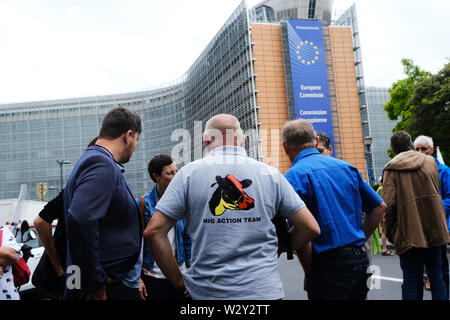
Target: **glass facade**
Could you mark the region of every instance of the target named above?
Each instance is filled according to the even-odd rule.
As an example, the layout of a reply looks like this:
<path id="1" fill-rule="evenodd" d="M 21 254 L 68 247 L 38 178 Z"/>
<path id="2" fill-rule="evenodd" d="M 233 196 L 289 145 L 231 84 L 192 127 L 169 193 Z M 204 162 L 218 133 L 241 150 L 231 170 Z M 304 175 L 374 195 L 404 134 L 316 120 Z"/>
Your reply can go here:
<path id="1" fill-rule="evenodd" d="M 276 21 L 280 21 L 288 19 L 314 19 L 321 20 L 324 26 L 330 25 L 332 16 L 332 11 L 334 0 L 267 0 L 262 2 L 250 10 L 250 12 L 263 6 L 269 7 L 273 9 Z M 270 21 L 260 21 L 253 18 L 252 22 L 272 22 Z M 251 19 L 252 15 L 250 15 Z"/>
<path id="2" fill-rule="evenodd" d="M 250 10 L 249 9 L 250 19 L 251 21 L 263 23 L 268 23 L 276 21 L 275 16 L 274 9 L 265 5 L 263 5 Z"/>
<path id="3" fill-rule="evenodd" d="M 59 192 L 61 179 L 59 166 L 56 160 L 72 162 L 63 166 L 63 185 L 78 159 L 90 141 L 98 134 L 104 115 L 112 108 L 122 106 L 135 111 L 141 117 L 143 130 L 135 152 L 130 162 L 125 165 L 125 176 L 131 188 L 136 196 L 146 194 L 153 185 L 147 173 L 147 164 L 149 159 L 158 154 L 163 153 L 174 156 L 179 167 L 202 156 L 203 150 L 201 136 L 206 120 L 217 113 L 231 113 L 239 119 L 242 127 L 248 136 L 246 146 L 249 156 L 259 159 L 257 138 L 258 132 L 253 68 L 247 11 L 243 1 L 189 70 L 174 83 L 151 90 L 142 92 L 83 98 L 0 105 L 0 162 L 0 199 L 17 198 L 22 182 L 28 185 L 27 199 L 38 200 L 36 189 L 37 183 L 46 182 L 49 187 L 45 200 L 53 199 Z M 182 141 L 188 141 L 189 149 L 182 155 L 172 153 Z"/>
<path id="4" fill-rule="evenodd" d="M 372 149 L 374 160 L 374 170 L 377 181 L 382 174 L 384 167 L 390 160 L 387 151 L 390 145 L 390 139 L 392 135 L 392 130 L 400 120 L 393 121 L 388 118 L 384 108 L 384 106 L 390 98 L 388 88 L 366 87 L 367 106 L 369 122 L 373 140 L 372 143 Z"/>
<path id="5" fill-rule="evenodd" d="M 360 43 L 360 39 L 356 9 L 355 3 L 331 24 L 333 26 L 350 26 L 352 29 L 352 35 L 354 55 L 357 87 L 358 88 L 360 111 L 363 133 L 363 138 L 372 138 L 373 142 L 373 133 L 371 132 L 370 121 L 368 114 L 366 91 L 364 80 L 364 75 Z M 371 183 L 376 183 L 376 175 L 374 175 L 375 169 L 373 146 L 369 144 L 370 145 L 366 145 L 366 161 L 369 172 L 369 179 Z"/>

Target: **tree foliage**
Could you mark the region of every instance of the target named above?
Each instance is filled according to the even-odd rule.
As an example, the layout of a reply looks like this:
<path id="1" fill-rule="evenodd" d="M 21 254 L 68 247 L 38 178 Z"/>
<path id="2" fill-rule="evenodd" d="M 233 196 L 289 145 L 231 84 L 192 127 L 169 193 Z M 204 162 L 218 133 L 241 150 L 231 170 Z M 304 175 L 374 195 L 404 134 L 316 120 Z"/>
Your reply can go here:
<path id="1" fill-rule="evenodd" d="M 415 66 L 411 60 L 403 59 L 402 62 L 407 78 L 395 82 L 389 91 L 391 99 L 384 106 L 390 120 L 397 120 L 400 116 L 401 120 L 392 131 L 404 130 L 410 133 L 413 139 L 420 135 L 426 135 L 432 137 L 434 142 L 435 147 L 439 146 L 445 162 L 450 164 L 450 63 L 447 63 L 437 74 L 433 75 Z"/>

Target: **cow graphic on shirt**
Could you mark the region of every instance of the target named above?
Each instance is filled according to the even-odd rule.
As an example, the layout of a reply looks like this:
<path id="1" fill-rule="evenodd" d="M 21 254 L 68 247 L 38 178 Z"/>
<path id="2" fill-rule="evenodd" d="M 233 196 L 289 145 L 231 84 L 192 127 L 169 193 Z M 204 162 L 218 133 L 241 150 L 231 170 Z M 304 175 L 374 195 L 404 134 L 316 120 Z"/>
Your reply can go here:
<path id="1" fill-rule="evenodd" d="M 240 181 L 235 178 L 232 174 L 229 174 L 224 177 L 216 176 L 216 183 L 212 184 L 211 187 L 217 185 L 218 186 L 209 202 L 209 207 L 213 216 L 221 216 L 227 209 L 234 210 L 248 210 L 254 208 L 254 199 L 250 198 L 244 191 L 243 189 L 248 187 L 252 184 L 251 180 L 247 179 Z"/>

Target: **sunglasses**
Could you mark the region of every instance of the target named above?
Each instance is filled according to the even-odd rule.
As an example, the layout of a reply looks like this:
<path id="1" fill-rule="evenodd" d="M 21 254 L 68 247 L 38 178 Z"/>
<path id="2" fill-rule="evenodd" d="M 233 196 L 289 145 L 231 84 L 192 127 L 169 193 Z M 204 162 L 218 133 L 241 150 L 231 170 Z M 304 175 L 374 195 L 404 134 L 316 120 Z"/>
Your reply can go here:
<path id="1" fill-rule="evenodd" d="M 416 151 L 425 151 L 429 149 L 430 148 L 422 147 L 418 148 L 420 147 L 415 148 Z"/>

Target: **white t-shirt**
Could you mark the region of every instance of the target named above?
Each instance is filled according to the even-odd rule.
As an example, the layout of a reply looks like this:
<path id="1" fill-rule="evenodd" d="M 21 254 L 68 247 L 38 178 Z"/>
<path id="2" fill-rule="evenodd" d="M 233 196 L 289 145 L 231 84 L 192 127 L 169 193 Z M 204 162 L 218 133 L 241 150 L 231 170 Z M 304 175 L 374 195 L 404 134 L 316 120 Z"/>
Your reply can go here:
<path id="1" fill-rule="evenodd" d="M 175 175 L 156 207 L 159 211 L 176 220 L 186 217 L 186 225 L 192 239 L 192 265 L 183 274 L 185 285 L 193 299 L 250 299 L 254 300 L 265 299 L 275 300 L 284 297 L 277 257 L 278 242 L 275 227 L 271 221 L 277 212 L 286 218 L 306 206 L 292 187 L 278 170 L 248 157 L 244 148 L 236 147 L 221 147 L 214 150 L 206 157 L 186 165 Z"/>
<path id="2" fill-rule="evenodd" d="M 0 300 L 20 300 L 20 296 L 17 289 L 14 285 L 14 282 L 11 265 L 9 265 L 4 268 L 3 274 L 0 278 Z M 15 238 L 9 227 L 5 226 L 0 228 L 2 231 L 2 247 L 8 247 L 14 249 L 18 253 L 21 258 L 22 255 L 21 251 L 22 243 L 17 243 Z"/>

